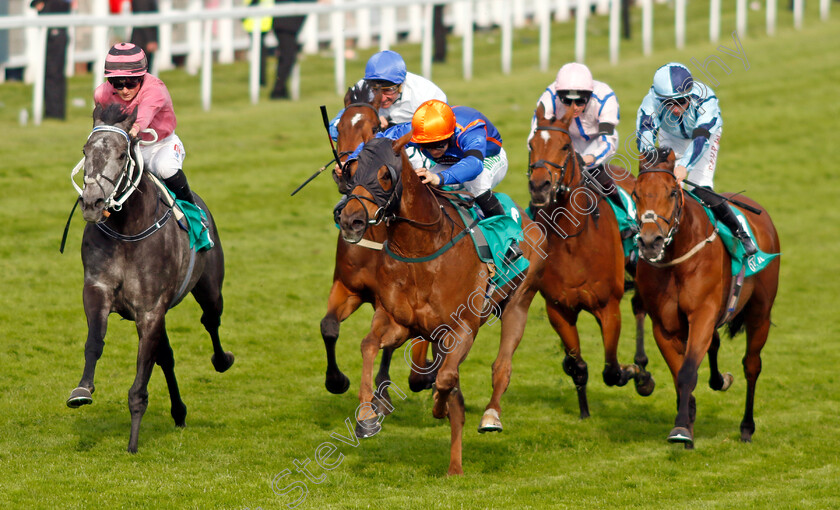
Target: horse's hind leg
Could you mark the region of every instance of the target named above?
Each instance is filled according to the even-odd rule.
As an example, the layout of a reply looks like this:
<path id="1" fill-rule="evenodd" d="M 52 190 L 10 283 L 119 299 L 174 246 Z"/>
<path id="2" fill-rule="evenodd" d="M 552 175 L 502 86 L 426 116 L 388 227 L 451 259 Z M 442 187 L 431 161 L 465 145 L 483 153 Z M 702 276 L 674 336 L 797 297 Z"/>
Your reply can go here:
<path id="1" fill-rule="evenodd" d="M 131 425 L 130 438 L 127 450 L 131 453 L 137 453 L 140 424 L 148 404 L 148 384 L 158 353 L 159 345 L 165 334 L 164 311 L 157 314 L 146 313 L 137 320 L 137 329 L 139 337 L 136 377 L 128 393 L 128 401 L 131 418 Z"/>
<path id="2" fill-rule="evenodd" d="M 718 391 L 725 391 L 729 389 L 734 379 L 733 375 L 728 372 L 724 374 L 720 373 L 718 365 L 718 355 L 720 344 L 720 339 L 717 330 L 713 334 L 712 342 L 709 348 L 708 354 L 710 369 L 710 374 L 709 385 L 711 389 Z"/>
<path id="3" fill-rule="evenodd" d="M 588 367 L 581 354 L 579 337 L 576 327 L 577 313 L 563 310 L 547 301 L 546 308 L 550 322 L 561 338 L 566 355 L 564 359 L 563 366 L 565 373 L 573 379 L 577 393 L 581 419 L 590 417 L 586 392 L 586 386 L 588 379 Z"/>
<path id="4" fill-rule="evenodd" d="M 214 353 L 210 359 L 217 372 L 225 372 L 233 364 L 235 359 L 233 353 L 224 351 L 221 345 L 219 334 L 220 319 L 223 309 L 223 300 L 221 292 L 222 276 L 214 277 L 211 271 L 206 267 L 204 273 L 193 288 L 192 293 L 202 310 L 201 322 L 211 337 Z M 208 265 L 212 264 L 208 260 Z"/>
<path id="5" fill-rule="evenodd" d="M 187 409 L 183 401 L 182 401 L 174 371 L 174 357 L 167 333 L 164 328 L 158 347 L 156 363 L 160 366 L 164 374 L 169 392 L 171 404 L 171 414 L 177 427 L 185 427 L 185 418 L 187 413 Z"/>
<path id="6" fill-rule="evenodd" d="M 380 364 L 380 368 L 375 378 L 375 384 L 378 389 L 374 392 L 373 403 L 381 414 L 388 415 L 393 408 L 392 402 L 388 390 L 388 384 L 382 383 L 390 383 L 389 369 L 394 349 L 393 347 L 384 347 L 382 351 Z"/>
<path id="7" fill-rule="evenodd" d="M 638 371 L 636 365 L 621 365 L 618 360 L 617 353 L 621 324 L 621 314 L 619 306 L 620 302 L 618 299 L 610 299 L 604 307 L 592 311 L 600 326 L 605 352 L 605 367 L 602 374 L 605 383 L 609 386 L 625 386 L 629 380 L 634 379 Z"/>
<path id="8" fill-rule="evenodd" d="M 636 323 L 636 350 L 634 358 L 634 362 L 638 368 L 634 383 L 638 394 L 642 396 L 647 396 L 651 395 L 655 387 L 655 382 L 651 374 L 646 369 L 649 360 L 646 354 L 644 344 L 644 320 L 646 315 L 641 298 L 637 290 L 631 298 L 631 304 Z"/>
<path id="9" fill-rule="evenodd" d="M 349 377 L 342 373 L 337 363 L 335 352 L 335 348 L 339 334 L 340 323 L 352 314 L 363 302 L 360 296 L 352 292 L 343 285 L 340 280 L 335 280 L 329 295 L 327 312 L 320 324 L 321 333 L 325 348 L 327 359 L 327 369 L 325 379 L 325 386 L 330 393 L 339 394 L 346 392 L 350 385 Z"/>
<path id="10" fill-rule="evenodd" d="M 755 429 L 753 414 L 756 383 L 762 368 L 760 353 L 768 337 L 770 325 L 769 310 L 765 316 L 752 319 L 748 317 L 746 321 L 747 339 L 747 347 L 746 354 L 743 360 L 744 371 L 747 383 L 747 391 L 744 416 L 740 425 L 741 441 L 750 442 Z"/>
<path id="11" fill-rule="evenodd" d="M 104 339 L 107 328 L 107 321 L 111 305 L 110 299 L 101 288 L 93 285 L 85 285 L 83 292 L 83 301 L 88 324 L 88 334 L 85 346 L 85 364 L 82 377 L 77 387 L 72 392 L 66 403 L 70 408 L 75 408 L 92 403 L 92 394 L 95 390 L 94 381 L 95 368 L 98 360 L 101 356 L 104 348 Z"/>

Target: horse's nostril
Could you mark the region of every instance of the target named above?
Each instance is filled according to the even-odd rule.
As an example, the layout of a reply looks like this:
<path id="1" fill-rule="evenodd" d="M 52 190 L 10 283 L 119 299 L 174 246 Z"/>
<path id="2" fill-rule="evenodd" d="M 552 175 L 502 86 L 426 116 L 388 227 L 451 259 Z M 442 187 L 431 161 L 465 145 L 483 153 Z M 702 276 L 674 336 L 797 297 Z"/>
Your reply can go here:
<path id="1" fill-rule="evenodd" d="M 104 205 L 104 200 L 103 198 L 99 198 L 95 201 L 94 206 L 97 208 L 103 207 Z"/>
<path id="2" fill-rule="evenodd" d="M 351 225 L 352 229 L 356 231 L 363 230 L 365 226 L 365 222 L 359 219 L 356 219 L 352 221 Z"/>

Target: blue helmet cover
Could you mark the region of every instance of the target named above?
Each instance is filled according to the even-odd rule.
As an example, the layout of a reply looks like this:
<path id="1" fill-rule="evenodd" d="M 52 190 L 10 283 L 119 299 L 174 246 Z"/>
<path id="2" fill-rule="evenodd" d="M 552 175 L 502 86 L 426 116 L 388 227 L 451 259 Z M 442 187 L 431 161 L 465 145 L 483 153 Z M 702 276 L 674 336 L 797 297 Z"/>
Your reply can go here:
<path id="1" fill-rule="evenodd" d="M 653 85 L 654 93 L 661 98 L 677 98 L 689 95 L 693 87 L 693 79 L 689 70 L 681 64 L 677 63 L 668 63 L 657 70 L 654 76 Z"/>
<path id="2" fill-rule="evenodd" d="M 396 84 L 400 84 L 404 82 L 406 77 L 406 65 L 403 59 L 397 52 L 386 50 L 377 53 L 371 56 L 366 65 L 364 80 L 381 80 L 390 82 Z"/>

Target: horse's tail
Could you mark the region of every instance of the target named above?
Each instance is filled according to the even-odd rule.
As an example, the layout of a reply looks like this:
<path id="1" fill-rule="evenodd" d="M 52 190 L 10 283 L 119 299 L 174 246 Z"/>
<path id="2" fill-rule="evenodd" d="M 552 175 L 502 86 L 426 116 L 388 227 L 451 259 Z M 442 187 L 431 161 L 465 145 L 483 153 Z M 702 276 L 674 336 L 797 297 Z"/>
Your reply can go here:
<path id="1" fill-rule="evenodd" d="M 730 339 L 734 337 L 745 329 L 745 313 L 743 310 L 735 316 L 727 325 L 727 333 Z"/>

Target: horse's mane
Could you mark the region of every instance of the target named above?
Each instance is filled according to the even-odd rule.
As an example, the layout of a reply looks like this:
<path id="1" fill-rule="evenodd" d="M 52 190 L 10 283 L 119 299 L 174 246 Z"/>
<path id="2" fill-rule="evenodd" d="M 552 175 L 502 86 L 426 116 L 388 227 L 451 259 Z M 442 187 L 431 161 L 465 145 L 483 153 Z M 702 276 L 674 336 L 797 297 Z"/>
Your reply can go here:
<path id="1" fill-rule="evenodd" d="M 129 117 L 130 113 L 124 110 L 124 108 L 119 103 L 111 103 L 102 107 L 98 117 L 105 125 L 115 125 L 124 121 Z M 94 121 L 96 118 L 96 110 L 94 110 Z"/>
<path id="2" fill-rule="evenodd" d="M 350 104 L 359 103 L 372 103 L 375 97 L 375 93 L 372 87 L 364 79 L 361 84 L 357 84 L 348 89 L 347 95 Z"/>

